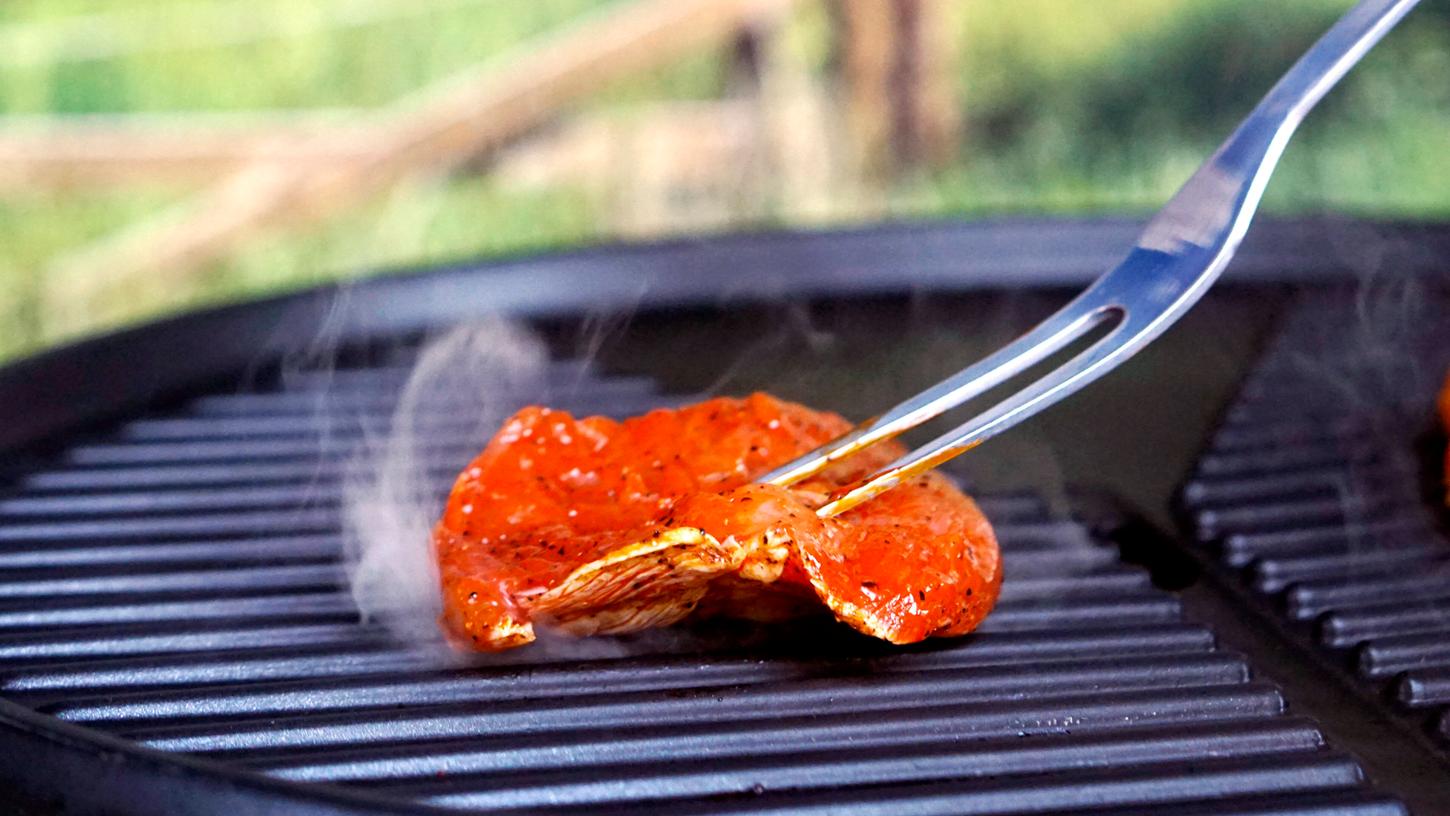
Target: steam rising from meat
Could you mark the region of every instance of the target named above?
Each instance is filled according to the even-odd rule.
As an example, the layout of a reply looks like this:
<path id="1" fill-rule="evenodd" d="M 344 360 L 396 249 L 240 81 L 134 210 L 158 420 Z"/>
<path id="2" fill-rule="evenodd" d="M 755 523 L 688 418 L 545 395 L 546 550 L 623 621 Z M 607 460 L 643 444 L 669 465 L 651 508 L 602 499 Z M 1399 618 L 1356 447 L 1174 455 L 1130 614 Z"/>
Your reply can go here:
<path id="1" fill-rule="evenodd" d="M 687 632 L 659 629 L 610 638 L 571 638 L 540 629 L 536 643 L 516 653 L 489 655 L 457 652 L 445 645 L 439 623 L 442 601 L 432 535 L 456 473 L 478 452 L 506 418 L 523 405 L 561 396 L 546 376 L 549 356 L 542 340 L 526 328 L 499 318 L 452 330 L 428 342 L 411 371 L 388 423 L 366 435 L 362 448 L 352 457 L 344 490 L 344 526 L 350 587 L 355 602 L 366 620 L 380 623 L 401 641 L 412 646 L 432 647 L 446 661 L 503 663 L 617 657 L 632 654 L 700 651 L 704 642 Z M 731 632 L 733 642 L 746 643 L 757 633 Z"/>
<path id="2" fill-rule="evenodd" d="M 349 471 L 345 492 L 345 526 L 352 594 L 365 619 L 378 621 L 409 642 L 441 641 L 437 620 L 442 606 L 430 532 L 439 517 L 453 476 L 477 451 L 511 412 L 542 394 L 548 355 L 541 341 L 523 328 L 499 319 L 455 329 L 428 344 L 409 375 L 387 428 L 367 436 Z"/>

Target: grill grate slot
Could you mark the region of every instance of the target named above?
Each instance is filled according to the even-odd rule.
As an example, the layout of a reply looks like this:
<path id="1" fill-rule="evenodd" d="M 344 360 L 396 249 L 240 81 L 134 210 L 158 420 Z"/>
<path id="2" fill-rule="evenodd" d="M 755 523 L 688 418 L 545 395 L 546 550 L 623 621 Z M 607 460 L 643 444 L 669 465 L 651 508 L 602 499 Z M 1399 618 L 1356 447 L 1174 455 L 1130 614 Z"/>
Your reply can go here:
<path id="1" fill-rule="evenodd" d="M 364 750 L 321 760 L 303 756 L 267 763 L 250 763 L 283 777 L 308 781 L 394 783 L 425 781 L 440 774 L 481 776 L 493 772 L 559 772 L 562 764 L 574 769 L 637 762 L 693 761 L 750 757 L 779 757 L 802 751 L 840 750 L 867 739 L 883 748 L 942 747 L 958 710 L 941 712 L 900 712 L 886 718 L 866 716 L 850 722 L 816 722 L 789 719 L 779 722 L 740 725 L 703 734 L 695 732 L 642 731 L 624 738 L 611 733 L 581 735 L 565 750 L 538 739 L 503 739 L 451 744 L 397 760 L 397 749 L 388 749 L 380 761 Z M 1054 713 L 1049 705 L 1015 715 L 1002 705 L 995 730 L 984 716 L 974 721 L 982 727 L 972 734 L 990 754 L 1016 748 L 1028 757 L 1039 747 L 1047 757 L 1069 755 L 1079 765 L 1129 763 L 1129 754 L 1153 757 L 1151 746 L 1174 734 L 1187 737 L 1176 746 L 1162 747 L 1188 757 L 1197 738 L 1221 741 L 1227 752 L 1265 752 L 1286 743 L 1312 749 L 1322 744 L 1318 732 L 1304 722 L 1286 718 L 1234 721 L 1226 718 L 1231 712 L 1254 712 L 1243 700 L 1218 723 L 1198 712 L 1185 717 L 1183 702 L 1153 720 L 1144 719 L 1078 739 L 1062 734 L 1034 739 L 1031 749 L 1022 749 L 1021 722 Z M 1101 714 L 1123 713 L 1142 701 L 1124 697 L 1117 705 L 1105 702 Z M 1041 772 L 1055 770 L 1042 754 L 1036 756 Z M 999 773 L 1028 770 L 1032 766 L 997 769 Z M 1145 727 L 1140 723 L 1154 720 L 1172 725 Z M 1063 705 L 1081 704 L 1077 698 L 1067 698 Z M 1254 745 L 1237 744 L 1244 737 Z"/>
<path id="2" fill-rule="evenodd" d="M 1359 785 L 1358 769 L 1349 758 L 1328 752 L 1301 756 L 1289 755 L 1266 764 L 1264 757 L 1204 760 L 1193 764 L 1193 773 L 1184 773 L 1181 765 L 1168 764 L 1070 770 L 1048 775 L 1030 773 L 982 779 L 970 777 L 970 770 L 961 764 L 939 775 L 948 779 L 880 785 L 872 778 L 850 788 L 851 801 L 842 804 L 840 791 L 811 784 L 809 778 L 778 792 L 757 782 L 737 792 L 694 803 L 665 799 L 663 810 L 674 813 L 846 813 L 969 814 L 1065 813 L 1081 808 L 1120 813 L 1131 807 L 1164 806 L 1237 795 L 1249 800 L 1286 791 L 1341 791 Z M 496 790 L 441 793 L 423 787 L 435 804 L 484 808 L 501 798 Z M 619 804 L 619 796 L 608 797 L 609 783 L 597 783 L 595 797 L 613 799 L 614 808 L 582 803 L 577 795 L 551 812 L 567 812 L 568 805 L 575 805 L 579 812 L 628 813 L 639 803 Z M 849 786 L 855 781 L 850 774 L 833 775 L 827 784 Z M 531 803 L 502 812 L 520 813 L 539 806 Z"/>
<path id="3" fill-rule="evenodd" d="M 310 684 L 271 684 L 263 689 L 215 690 L 200 702 L 190 693 L 166 692 L 127 695 L 105 694 L 93 700 L 71 696 L 63 705 L 46 710 L 71 720 L 176 718 L 184 714 L 319 712 L 324 710 L 430 702 L 445 703 L 528 698 L 543 695 L 575 695 L 602 690 L 621 691 L 652 687 L 664 678 L 701 686 L 804 675 L 820 671 L 820 666 L 798 665 L 762 666 L 758 658 L 692 658 L 633 660 L 620 665 L 574 666 L 533 666 L 526 672 L 453 672 L 425 678 L 384 677 L 352 680 L 321 690 Z M 875 660 L 854 668 L 877 671 L 914 671 L 935 665 L 939 668 L 1029 665 L 1068 660 L 1086 650 L 1108 657 L 1201 654 L 1213 650 L 1209 632 L 1196 627 L 1172 625 L 1145 631 L 1141 637 L 1121 637 L 1093 632 L 1010 638 L 983 636 L 981 646 L 966 653 L 931 653 Z"/>
<path id="4" fill-rule="evenodd" d="M 618 656 L 571 660 L 520 652 L 479 667 L 393 640 L 379 627 L 362 625 L 344 583 L 340 521 L 344 482 L 364 434 L 385 429 L 408 370 L 395 359 L 379 367 L 287 374 L 263 392 L 206 395 L 80 441 L 0 495 L 0 694 L 61 721 L 230 769 L 286 781 L 299 797 L 323 789 L 384 797 L 397 803 L 495 811 L 661 812 L 1056 813 L 1166 807 L 1182 813 L 1402 814 L 1404 806 L 1370 789 L 1356 761 L 1331 749 L 1315 723 L 1288 715 L 1279 689 L 1255 678 L 1243 657 L 1218 647 L 1212 630 L 1185 621 L 1178 598 L 1153 587 L 1145 571 L 1122 563 L 1112 542 L 1028 492 L 980 498 L 1002 541 L 1008 573 L 999 609 L 969 638 L 894 650 L 825 623 L 807 622 L 765 630 L 718 623 L 602 646 Z M 578 363 L 559 363 L 508 400 L 547 401 L 579 413 L 628 414 L 679 402 L 645 378 L 602 378 Z M 418 419 L 445 440 L 424 445 L 427 491 L 441 495 L 484 431 L 452 415 Z M 1328 497 L 1323 476 L 1306 471 L 1277 490 L 1280 498 Z M 1204 490 L 1204 505 L 1232 512 L 1237 487 L 1229 480 Z M 1369 607 L 1335 631 L 1392 625 Z M 1404 694 L 1427 701 L 1445 684 L 1428 673 Z M 1333 577 L 1337 565 L 1304 563 L 1297 569 Z M 1297 545 L 1256 539 L 1254 553 Z M 1388 485 L 1401 474 L 1392 463 L 1379 469 Z M 458 413 L 446 393 L 434 408 Z M 1251 456 L 1249 434 L 1233 456 Z"/>
<path id="5" fill-rule="evenodd" d="M 445 785 L 422 780 L 404 788 L 445 803 L 517 808 L 568 805 L 588 806 L 640 800 L 640 789 L 648 791 L 648 800 L 733 794 L 750 789 L 805 791 L 822 788 L 837 789 L 891 782 L 897 785 L 926 780 L 987 780 L 994 786 L 1016 777 L 1027 786 L 1043 774 L 1078 775 L 1106 768 L 1122 774 L 1197 757 L 1207 747 L 1217 761 L 1290 751 L 1311 751 L 1320 745 L 1315 730 L 1286 719 L 1277 722 L 1196 728 L 1192 726 L 1070 739 L 1047 735 L 1028 744 L 1019 738 L 975 740 L 968 748 L 951 739 L 923 745 L 884 742 L 882 755 L 867 758 L 848 746 L 846 750 L 795 750 L 786 764 L 776 751 L 745 745 L 736 746 L 742 755 L 668 756 L 668 761 L 648 764 L 630 762 L 591 768 L 587 774 L 576 771 L 498 769 L 482 778 L 452 774 Z"/>

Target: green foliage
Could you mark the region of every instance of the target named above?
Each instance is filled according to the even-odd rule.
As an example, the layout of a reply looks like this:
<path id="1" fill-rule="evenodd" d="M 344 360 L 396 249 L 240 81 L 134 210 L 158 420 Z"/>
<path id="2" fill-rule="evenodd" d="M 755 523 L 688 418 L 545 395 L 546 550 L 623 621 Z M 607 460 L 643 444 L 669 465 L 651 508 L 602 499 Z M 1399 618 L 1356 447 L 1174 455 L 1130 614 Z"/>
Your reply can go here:
<path id="1" fill-rule="evenodd" d="M 966 47 L 961 52 L 967 134 L 960 164 L 917 186 L 919 206 L 968 213 L 1012 211 L 1068 212 L 1151 211 L 1165 200 L 1296 58 L 1348 5 L 1336 0 L 1103 0 L 1093 3 L 1023 0 L 1013 4 L 973 4 L 964 18 Z M 1272 212 L 1290 213 L 1331 209 L 1398 217 L 1442 217 L 1450 208 L 1450 23 L 1450 1 L 1427 0 L 1364 61 L 1305 123 L 1270 186 L 1264 205 Z"/>
<path id="2" fill-rule="evenodd" d="M 944 170 L 904 180 L 889 195 L 887 215 L 953 217 L 1019 213 L 1151 212 L 1159 206 L 1300 52 L 1350 3 L 1341 0 L 945 0 L 964 134 L 960 156 Z M 0 5 L 0 114 L 236 111 L 376 107 L 621 0 L 8 0 Z M 216 265 L 180 300 L 141 299 L 126 305 L 137 318 L 162 310 L 272 292 L 369 270 L 548 248 L 611 237 L 597 201 L 576 190 L 522 191 L 465 175 L 411 181 L 324 222 L 275 233 Z M 1425 0 L 1305 123 L 1268 190 L 1265 206 L 1279 214 L 1331 209 L 1381 216 L 1450 218 L 1450 0 Z M 36 298 L 45 261 L 179 200 L 184 192 L 143 186 L 99 192 L 7 193 L 0 199 L 0 357 L 32 348 L 41 336 Z M 611 110 L 658 100 L 713 98 L 721 92 L 727 72 L 723 53 L 702 51 L 672 66 L 621 82 L 581 107 Z M 830 24 L 820 4 L 805 2 L 786 31 L 785 48 L 818 74 L 828 69 Z"/>
<path id="3" fill-rule="evenodd" d="M 597 235 L 599 219 L 582 193 L 568 188 L 542 192 L 505 190 L 484 178 L 464 177 L 453 179 L 419 181 L 406 184 L 304 235 L 280 235 L 252 244 L 240 254 L 213 268 L 197 297 L 204 302 L 236 298 L 239 294 L 254 295 L 335 279 L 365 271 L 442 263 L 486 255 L 508 255 L 579 243 Z"/>
<path id="4" fill-rule="evenodd" d="M 42 269 L 48 259 L 81 242 L 100 239 L 136 219 L 163 208 L 175 200 L 175 192 L 149 188 L 130 188 L 81 194 L 73 192 L 57 193 L 9 194 L 0 198 L 0 250 L 4 263 L 0 265 L 0 356 L 8 356 L 33 348 L 42 336 L 39 313 Z"/>
<path id="5" fill-rule="evenodd" d="M 0 41 L 0 114 L 221 111 L 379 105 L 454 73 L 617 0 L 432 0 L 322 0 L 303 2 L 292 0 L 150 0 L 97 0 L 91 3 L 7 0 L 9 17 L 27 22 L 12 26 Z M 67 27 L 58 9 L 86 8 L 102 15 L 93 25 Z"/>

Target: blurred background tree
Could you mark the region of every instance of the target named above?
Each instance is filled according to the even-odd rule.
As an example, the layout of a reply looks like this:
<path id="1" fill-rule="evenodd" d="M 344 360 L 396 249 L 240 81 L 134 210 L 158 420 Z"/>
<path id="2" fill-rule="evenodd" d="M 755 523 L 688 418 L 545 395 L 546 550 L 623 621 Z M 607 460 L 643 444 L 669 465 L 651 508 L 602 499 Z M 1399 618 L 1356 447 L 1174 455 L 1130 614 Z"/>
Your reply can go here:
<path id="1" fill-rule="evenodd" d="M 761 227 L 840 225 L 892 218 L 952 218 L 1023 214 L 1144 214 L 1159 206 L 1299 53 L 1350 4 L 1343 0 L 532 0 L 12 0 L 0 6 L 0 357 L 167 311 L 382 270 L 585 243 Z M 1312 117 L 1269 189 L 1265 207 L 1281 215 L 1334 211 L 1384 218 L 1450 218 L 1450 0 L 1426 0 Z"/>

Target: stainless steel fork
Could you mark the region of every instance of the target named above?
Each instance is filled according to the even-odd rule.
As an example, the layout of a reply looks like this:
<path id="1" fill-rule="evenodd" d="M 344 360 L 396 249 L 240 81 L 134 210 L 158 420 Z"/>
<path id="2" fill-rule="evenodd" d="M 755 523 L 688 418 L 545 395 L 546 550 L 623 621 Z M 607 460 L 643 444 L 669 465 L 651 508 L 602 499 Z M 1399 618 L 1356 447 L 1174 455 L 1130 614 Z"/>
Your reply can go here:
<path id="1" fill-rule="evenodd" d="M 879 472 L 837 494 L 817 511 L 822 518 L 837 515 L 970 449 L 1075 392 L 1123 362 L 1162 333 L 1202 296 L 1233 256 L 1255 212 L 1267 182 L 1295 128 L 1312 108 L 1419 0 L 1362 0 L 1333 25 L 1291 68 L 1220 147 L 1151 220 L 1126 258 L 1062 309 L 1007 346 L 830 443 L 766 475 L 763 480 L 783 487 L 809 477 L 834 461 L 898 435 L 1004 383 L 1108 323 L 1107 333 L 1080 353 L 966 423 L 902 457 Z"/>

